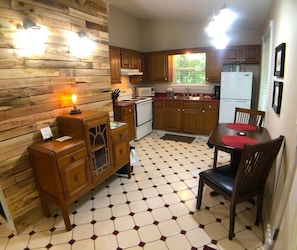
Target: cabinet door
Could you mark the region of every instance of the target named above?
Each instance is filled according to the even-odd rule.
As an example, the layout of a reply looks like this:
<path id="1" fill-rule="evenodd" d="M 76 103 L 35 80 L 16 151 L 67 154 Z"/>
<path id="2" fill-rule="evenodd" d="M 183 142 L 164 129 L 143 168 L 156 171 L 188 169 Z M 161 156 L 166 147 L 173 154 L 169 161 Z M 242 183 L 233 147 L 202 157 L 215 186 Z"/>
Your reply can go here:
<path id="1" fill-rule="evenodd" d="M 131 63 L 131 68 L 136 69 L 140 69 L 141 67 L 141 53 L 137 51 L 131 51 L 130 54 L 131 52 L 131 57 L 130 55 L 131 60 L 130 65 Z"/>
<path id="2" fill-rule="evenodd" d="M 111 133 L 112 146 L 113 164 L 113 168 L 115 168 L 115 171 L 126 165 L 130 160 L 130 152 L 129 143 L 127 139 L 128 133 L 128 125 L 124 125 L 112 130 Z"/>
<path id="3" fill-rule="evenodd" d="M 203 103 L 201 117 L 201 125 L 200 130 L 201 134 L 205 135 L 209 135 L 215 126 L 218 121 L 218 113 L 219 107 L 217 103 Z"/>
<path id="4" fill-rule="evenodd" d="M 125 68 L 129 69 L 130 67 L 130 51 L 126 49 L 121 48 L 120 52 L 121 64 L 121 68 Z"/>
<path id="5" fill-rule="evenodd" d="M 61 180 L 63 186 L 65 198 L 66 199 L 72 198 L 78 195 L 83 189 L 88 187 L 89 185 L 88 171 L 87 158 L 83 158 L 79 160 L 74 162 L 73 163 L 62 168 L 60 168 Z"/>
<path id="6" fill-rule="evenodd" d="M 223 53 L 219 50 L 211 49 L 207 51 L 206 58 L 206 80 L 210 82 L 219 82 L 221 81 L 222 63 Z"/>
<path id="7" fill-rule="evenodd" d="M 110 67 L 111 81 L 112 85 L 114 83 L 121 83 L 120 63 L 120 48 L 112 46 L 109 47 L 110 61 Z"/>
<path id="8" fill-rule="evenodd" d="M 164 120 L 165 130 L 172 131 L 180 132 L 181 128 L 181 102 L 175 101 L 167 101 L 166 103 L 165 101 L 164 116 Z"/>
<path id="9" fill-rule="evenodd" d="M 182 132 L 189 133 L 198 134 L 199 132 L 201 112 L 201 103 L 196 102 L 184 102 L 183 104 L 182 111 L 182 115 L 181 122 Z"/>
<path id="10" fill-rule="evenodd" d="M 148 53 L 147 56 L 147 68 L 148 72 L 147 77 L 149 81 L 168 81 L 168 55 L 165 53 L 160 52 L 156 52 L 154 53 Z"/>
<path id="11" fill-rule="evenodd" d="M 256 45 L 251 45 L 249 46 L 244 46 L 242 49 L 242 63 L 260 63 L 260 46 Z"/>
<path id="12" fill-rule="evenodd" d="M 229 47 L 225 49 L 224 58 L 224 62 L 227 63 L 235 63 L 240 62 L 240 47 Z"/>
<path id="13" fill-rule="evenodd" d="M 153 103 L 153 129 L 158 129 L 163 130 L 164 128 L 164 114 L 163 101 L 158 101 L 154 100 Z"/>
<path id="14" fill-rule="evenodd" d="M 89 124 L 87 129 L 89 137 L 89 141 L 88 145 L 90 146 L 90 154 L 91 160 L 93 167 L 93 176 L 95 179 L 100 176 L 101 173 L 109 168 L 110 168 L 110 155 L 108 141 L 108 127 L 107 123 L 97 123 L 97 125 Z"/>
<path id="15" fill-rule="evenodd" d="M 124 113 L 123 119 L 124 117 L 123 122 L 124 122 L 128 124 L 128 137 L 129 141 L 135 139 L 136 132 L 135 131 L 135 117 L 134 113 L 135 113 L 134 109 L 134 105 L 130 105 L 132 106 L 124 107 L 123 110 L 123 115 Z"/>

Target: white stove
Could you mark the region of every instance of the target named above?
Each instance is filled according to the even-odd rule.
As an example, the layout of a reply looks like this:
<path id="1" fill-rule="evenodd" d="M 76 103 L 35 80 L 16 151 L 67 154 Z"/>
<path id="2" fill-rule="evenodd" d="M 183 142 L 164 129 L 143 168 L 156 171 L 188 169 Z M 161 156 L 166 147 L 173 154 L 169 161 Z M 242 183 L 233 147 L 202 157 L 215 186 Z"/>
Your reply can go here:
<path id="1" fill-rule="evenodd" d="M 122 101 L 128 102 L 139 103 L 144 102 L 152 100 L 152 97 L 132 97 L 129 99 L 119 100 Z"/>
<path id="2" fill-rule="evenodd" d="M 132 93 L 132 89 L 124 89 L 123 91 L 122 89 L 118 98 L 118 101 L 127 102 L 133 102 L 135 106 L 135 126 L 136 136 L 135 140 L 138 140 L 142 138 L 148 134 L 152 132 L 152 124 L 153 114 L 152 101 L 153 103 L 152 97 L 133 97 Z"/>

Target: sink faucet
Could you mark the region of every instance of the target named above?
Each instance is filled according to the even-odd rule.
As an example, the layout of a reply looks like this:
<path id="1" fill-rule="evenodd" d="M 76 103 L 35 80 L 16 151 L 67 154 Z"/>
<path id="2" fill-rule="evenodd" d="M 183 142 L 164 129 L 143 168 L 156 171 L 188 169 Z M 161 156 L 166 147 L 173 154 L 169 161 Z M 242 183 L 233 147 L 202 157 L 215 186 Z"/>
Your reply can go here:
<path id="1" fill-rule="evenodd" d="M 189 94 L 189 87 L 186 87 L 185 90 L 186 93 L 184 93 L 184 96 L 187 96 L 188 98 Z"/>

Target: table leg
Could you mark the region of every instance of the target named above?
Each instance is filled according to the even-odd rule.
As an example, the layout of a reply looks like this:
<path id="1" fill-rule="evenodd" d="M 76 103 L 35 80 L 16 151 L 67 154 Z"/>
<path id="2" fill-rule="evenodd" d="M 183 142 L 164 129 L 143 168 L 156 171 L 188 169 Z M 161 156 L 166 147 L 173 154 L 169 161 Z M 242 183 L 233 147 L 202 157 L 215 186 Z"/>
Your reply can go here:
<path id="1" fill-rule="evenodd" d="M 215 145 L 214 150 L 214 157 L 213 164 L 213 168 L 216 168 L 217 166 L 217 161 L 218 153 L 218 149 Z"/>
<path id="2" fill-rule="evenodd" d="M 238 166 L 240 162 L 242 151 L 240 150 L 234 150 L 231 154 L 231 158 L 230 165 L 233 167 L 238 168 Z"/>

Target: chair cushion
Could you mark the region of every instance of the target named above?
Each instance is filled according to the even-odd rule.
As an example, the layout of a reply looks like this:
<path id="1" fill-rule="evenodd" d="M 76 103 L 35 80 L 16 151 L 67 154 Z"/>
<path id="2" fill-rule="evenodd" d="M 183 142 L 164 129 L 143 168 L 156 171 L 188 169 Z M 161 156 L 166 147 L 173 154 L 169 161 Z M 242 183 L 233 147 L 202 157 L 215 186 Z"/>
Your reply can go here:
<path id="1" fill-rule="evenodd" d="M 231 194 L 233 190 L 234 177 L 224 173 L 221 168 L 207 170 L 200 172 L 200 178 L 204 179 L 209 186 L 212 187 L 212 185 L 216 186 L 217 188 L 222 190 L 222 191 L 231 195 Z M 228 173 L 228 171 L 225 172 Z M 212 183 L 211 184 L 211 185 L 208 184 Z"/>

